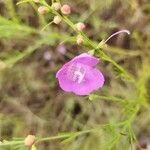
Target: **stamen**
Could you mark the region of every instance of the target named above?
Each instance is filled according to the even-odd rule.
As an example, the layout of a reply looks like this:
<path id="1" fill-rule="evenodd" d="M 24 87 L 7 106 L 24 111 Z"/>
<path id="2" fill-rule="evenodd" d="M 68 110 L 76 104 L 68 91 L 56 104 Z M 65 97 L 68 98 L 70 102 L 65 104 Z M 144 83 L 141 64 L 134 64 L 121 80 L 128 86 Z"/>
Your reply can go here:
<path id="1" fill-rule="evenodd" d="M 129 36 L 130 32 L 129 30 L 121 30 L 117 32 L 108 37 L 104 42 L 105 43 L 107 43 L 110 39 L 116 35 L 120 34 L 121 33 L 127 33 Z"/>

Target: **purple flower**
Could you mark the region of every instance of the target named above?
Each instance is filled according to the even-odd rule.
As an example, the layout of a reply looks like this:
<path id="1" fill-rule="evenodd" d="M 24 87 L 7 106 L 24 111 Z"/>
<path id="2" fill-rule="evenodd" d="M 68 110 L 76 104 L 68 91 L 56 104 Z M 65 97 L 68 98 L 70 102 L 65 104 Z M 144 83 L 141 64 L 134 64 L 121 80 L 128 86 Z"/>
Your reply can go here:
<path id="1" fill-rule="evenodd" d="M 51 60 L 51 56 L 52 57 L 50 52 L 48 51 L 44 52 L 44 56 L 43 54 L 44 59 L 48 61 Z"/>
<path id="2" fill-rule="evenodd" d="M 67 92 L 72 92 L 78 95 L 87 95 L 93 91 L 98 89 L 102 87 L 104 83 L 104 77 L 102 73 L 97 69 L 96 70 L 95 65 L 99 62 L 97 58 L 86 53 L 80 54 L 82 55 L 77 56 L 70 61 L 63 65 L 61 69 L 57 72 L 56 77 L 57 79 L 58 77 L 59 84 L 62 89 Z"/>
<path id="3" fill-rule="evenodd" d="M 61 44 L 57 46 L 57 51 L 64 55 L 65 55 L 67 51 L 66 50 L 66 46 L 63 44 Z"/>

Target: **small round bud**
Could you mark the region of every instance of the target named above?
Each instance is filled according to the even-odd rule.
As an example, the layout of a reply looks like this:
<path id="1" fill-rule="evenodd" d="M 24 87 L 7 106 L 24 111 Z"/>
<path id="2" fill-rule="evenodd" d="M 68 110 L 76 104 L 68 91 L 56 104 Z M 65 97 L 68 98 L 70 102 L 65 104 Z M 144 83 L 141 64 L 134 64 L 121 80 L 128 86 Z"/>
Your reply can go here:
<path id="1" fill-rule="evenodd" d="M 29 147 L 33 145 L 35 141 L 35 136 L 33 135 L 29 135 L 25 138 L 24 142 L 25 144 L 25 146 L 29 146 Z"/>
<path id="2" fill-rule="evenodd" d="M 41 1 L 39 0 L 32 0 L 36 3 L 39 3 Z"/>
<path id="3" fill-rule="evenodd" d="M 52 4 L 52 8 L 56 10 L 56 11 L 60 10 L 61 6 L 62 5 L 58 2 Z"/>
<path id="4" fill-rule="evenodd" d="M 38 8 L 38 12 L 43 15 L 44 14 L 48 12 L 48 11 L 47 7 L 43 6 L 41 6 Z"/>
<path id="5" fill-rule="evenodd" d="M 59 24 L 61 21 L 61 17 L 57 16 L 55 16 L 53 20 L 53 21 L 55 24 Z"/>
<path id="6" fill-rule="evenodd" d="M 61 8 L 61 12 L 65 15 L 69 15 L 71 12 L 71 7 L 67 4 L 63 5 Z"/>
<path id="7" fill-rule="evenodd" d="M 80 35 L 78 38 L 77 36 L 77 41 L 76 41 L 78 45 L 82 45 L 84 41 L 84 40 Z"/>
<path id="8" fill-rule="evenodd" d="M 0 60 L 0 71 L 5 69 L 7 66 L 4 62 Z"/>
<path id="9" fill-rule="evenodd" d="M 85 28 L 86 27 L 84 23 L 80 22 L 76 24 L 77 30 L 79 31 L 83 31 Z"/>

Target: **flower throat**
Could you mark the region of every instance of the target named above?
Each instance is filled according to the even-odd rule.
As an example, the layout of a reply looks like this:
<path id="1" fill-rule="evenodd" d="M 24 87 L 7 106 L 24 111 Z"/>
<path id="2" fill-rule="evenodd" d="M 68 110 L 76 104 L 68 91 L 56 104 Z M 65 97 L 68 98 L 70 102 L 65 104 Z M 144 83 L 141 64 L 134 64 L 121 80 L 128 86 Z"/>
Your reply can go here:
<path id="1" fill-rule="evenodd" d="M 71 65 L 68 69 L 67 74 L 68 78 L 73 81 L 78 83 L 79 84 L 84 81 L 85 76 L 86 72 L 86 68 L 85 65 L 78 63 Z"/>

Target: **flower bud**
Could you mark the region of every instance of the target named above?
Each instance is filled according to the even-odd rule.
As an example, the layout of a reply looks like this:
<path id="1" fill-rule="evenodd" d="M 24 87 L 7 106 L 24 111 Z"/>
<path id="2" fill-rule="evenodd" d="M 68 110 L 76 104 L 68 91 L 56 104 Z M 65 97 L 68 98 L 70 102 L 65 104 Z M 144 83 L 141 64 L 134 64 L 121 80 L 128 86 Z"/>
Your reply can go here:
<path id="1" fill-rule="evenodd" d="M 61 6 L 62 5 L 58 2 L 52 4 L 52 8 L 57 11 L 60 10 Z"/>
<path id="2" fill-rule="evenodd" d="M 57 50 L 60 54 L 65 55 L 67 51 L 66 46 L 63 44 L 61 44 L 57 46 Z"/>
<path id="3" fill-rule="evenodd" d="M 67 4 L 63 5 L 61 8 L 61 12 L 65 15 L 69 15 L 71 12 L 71 7 Z"/>
<path id="4" fill-rule="evenodd" d="M 33 135 L 29 135 L 25 138 L 24 142 L 25 144 L 25 146 L 29 146 L 29 147 L 33 145 L 35 141 L 35 136 Z"/>
<path id="5" fill-rule="evenodd" d="M 84 41 L 83 37 L 79 36 L 78 38 L 77 36 L 77 41 L 76 41 L 78 45 L 82 45 Z"/>
<path id="6" fill-rule="evenodd" d="M 41 1 L 39 0 L 32 0 L 36 3 L 39 3 Z"/>
<path id="7" fill-rule="evenodd" d="M 61 17 L 57 16 L 55 16 L 53 20 L 53 21 L 55 24 L 59 24 L 61 21 Z"/>
<path id="8" fill-rule="evenodd" d="M 38 8 L 38 12 L 43 15 L 44 14 L 48 12 L 48 11 L 47 7 L 43 6 L 41 6 Z"/>
<path id="9" fill-rule="evenodd" d="M 76 24 L 77 30 L 79 31 L 83 31 L 85 28 L 86 27 L 84 23 L 80 22 Z"/>
<path id="10" fill-rule="evenodd" d="M 5 69 L 7 66 L 4 62 L 0 60 L 0 71 Z"/>

